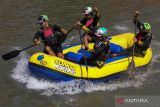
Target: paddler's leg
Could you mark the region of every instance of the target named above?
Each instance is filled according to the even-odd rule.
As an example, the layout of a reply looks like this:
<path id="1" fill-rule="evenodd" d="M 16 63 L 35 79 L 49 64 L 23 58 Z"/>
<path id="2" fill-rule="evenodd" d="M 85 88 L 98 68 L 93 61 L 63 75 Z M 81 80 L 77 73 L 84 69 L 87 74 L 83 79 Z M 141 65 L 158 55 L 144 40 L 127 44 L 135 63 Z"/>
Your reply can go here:
<path id="1" fill-rule="evenodd" d="M 91 36 L 90 35 L 86 35 L 83 37 L 84 45 L 83 44 L 82 48 L 87 50 L 89 47 L 88 46 L 89 42 L 93 41 L 92 40 Z"/>
<path id="2" fill-rule="evenodd" d="M 112 54 L 111 57 L 115 57 L 124 55 L 128 55 L 131 56 L 132 54 L 133 47 L 130 47 L 118 53 Z"/>
<path id="3" fill-rule="evenodd" d="M 56 54 L 57 57 L 64 59 L 64 56 L 61 44 L 56 44 L 55 46 L 55 50 L 54 50 Z"/>
<path id="4" fill-rule="evenodd" d="M 64 59 L 64 57 L 63 53 L 59 53 L 56 55 L 60 58 Z"/>
<path id="5" fill-rule="evenodd" d="M 49 55 L 56 56 L 54 52 L 50 46 L 45 46 L 45 50 Z"/>

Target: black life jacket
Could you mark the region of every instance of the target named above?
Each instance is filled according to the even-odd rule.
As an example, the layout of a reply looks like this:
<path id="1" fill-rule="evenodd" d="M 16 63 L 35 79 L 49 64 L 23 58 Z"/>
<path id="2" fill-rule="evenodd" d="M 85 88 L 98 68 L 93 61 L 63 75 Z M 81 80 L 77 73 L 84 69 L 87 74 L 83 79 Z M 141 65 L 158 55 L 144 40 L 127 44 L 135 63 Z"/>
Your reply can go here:
<path id="1" fill-rule="evenodd" d="M 101 52 L 97 55 L 97 60 L 100 60 L 105 61 L 109 56 L 109 42 L 107 41 L 98 41 L 97 43 L 96 41 L 94 47 L 95 51 L 99 49 L 97 48 L 101 48 Z"/>
<path id="2" fill-rule="evenodd" d="M 150 45 L 152 38 L 152 33 L 150 32 L 144 32 L 140 31 L 136 36 L 137 41 L 139 41 L 143 42 L 143 46 L 136 45 L 141 48 L 138 48 L 142 50 L 142 51 L 146 51 L 150 46 Z"/>

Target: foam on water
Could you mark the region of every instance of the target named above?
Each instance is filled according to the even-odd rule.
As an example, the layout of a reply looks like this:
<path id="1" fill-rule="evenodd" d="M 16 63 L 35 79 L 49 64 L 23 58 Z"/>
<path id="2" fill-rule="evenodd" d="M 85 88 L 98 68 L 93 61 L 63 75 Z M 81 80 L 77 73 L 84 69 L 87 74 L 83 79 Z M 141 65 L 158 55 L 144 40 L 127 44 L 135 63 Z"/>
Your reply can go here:
<path id="1" fill-rule="evenodd" d="M 123 25 L 116 25 L 112 27 L 116 29 L 118 30 L 127 31 L 128 31 L 128 27 L 127 27 Z"/>

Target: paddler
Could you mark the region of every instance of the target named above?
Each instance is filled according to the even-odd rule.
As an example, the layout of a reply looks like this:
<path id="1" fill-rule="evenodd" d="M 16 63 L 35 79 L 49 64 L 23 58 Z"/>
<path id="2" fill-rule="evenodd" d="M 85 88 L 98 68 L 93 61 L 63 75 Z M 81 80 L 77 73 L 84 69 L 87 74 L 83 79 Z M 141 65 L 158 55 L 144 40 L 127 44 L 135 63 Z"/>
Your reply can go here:
<path id="1" fill-rule="evenodd" d="M 133 21 L 135 25 L 138 29 L 139 31 L 136 35 L 134 39 L 135 45 L 134 51 L 134 55 L 137 56 L 143 57 L 146 51 L 150 46 L 152 38 L 151 25 L 148 23 L 143 23 L 138 20 L 138 15 L 139 17 L 140 13 L 139 11 L 136 11 L 134 17 Z M 120 53 L 116 54 L 113 54 L 113 56 L 118 56 L 123 54 L 127 54 L 132 55 L 133 50 L 133 46 L 129 48 L 128 48 L 124 51 Z"/>
<path id="2" fill-rule="evenodd" d="M 88 43 L 90 42 L 94 42 L 95 40 L 95 36 L 94 36 L 89 32 L 94 31 L 99 27 L 99 21 L 101 17 L 100 13 L 97 7 L 91 8 L 93 7 L 86 7 L 83 13 L 84 16 L 82 20 L 81 21 L 77 21 L 75 25 L 75 27 L 80 28 L 82 28 L 85 32 L 84 36 L 83 34 L 83 38 L 84 46 L 83 44 L 82 48 L 87 50 L 88 48 Z"/>
<path id="3" fill-rule="evenodd" d="M 38 45 L 41 44 L 40 38 L 42 39 L 42 43 L 43 41 L 45 45 L 44 50 L 44 52 L 50 55 L 55 56 L 62 58 L 64 58 L 63 51 L 62 53 L 62 48 L 61 43 L 65 40 L 61 38 L 66 38 L 67 34 L 67 31 L 64 29 L 55 24 L 49 24 L 49 20 L 47 15 L 42 15 L 38 17 L 38 21 L 37 22 L 40 26 L 40 28 L 37 32 L 33 39 L 34 43 Z"/>
<path id="4" fill-rule="evenodd" d="M 96 39 L 94 45 L 93 51 L 91 53 L 91 57 L 89 58 L 87 58 L 87 63 L 94 66 L 98 66 L 96 67 L 101 68 L 104 66 L 104 62 L 105 62 L 108 57 L 109 59 L 109 52 L 110 54 L 109 47 L 109 40 L 106 38 L 108 38 L 107 35 L 108 37 L 107 33 L 107 29 L 103 27 L 101 27 L 97 29 L 95 33 Z M 82 58 L 81 61 L 81 63 L 85 63 L 84 60 L 84 58 Z"/>

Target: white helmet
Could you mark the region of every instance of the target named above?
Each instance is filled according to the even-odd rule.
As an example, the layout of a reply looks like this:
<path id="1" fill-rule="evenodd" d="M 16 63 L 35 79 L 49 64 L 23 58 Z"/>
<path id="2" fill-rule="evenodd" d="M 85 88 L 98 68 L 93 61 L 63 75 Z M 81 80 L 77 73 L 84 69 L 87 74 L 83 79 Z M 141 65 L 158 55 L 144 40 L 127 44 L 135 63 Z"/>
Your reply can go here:
<path id="1" fill-rule="evenodd" d="M 89 14 L 93 12 L 93 11 L 92 7 L 86 7 L 83 14 Z"/>

